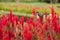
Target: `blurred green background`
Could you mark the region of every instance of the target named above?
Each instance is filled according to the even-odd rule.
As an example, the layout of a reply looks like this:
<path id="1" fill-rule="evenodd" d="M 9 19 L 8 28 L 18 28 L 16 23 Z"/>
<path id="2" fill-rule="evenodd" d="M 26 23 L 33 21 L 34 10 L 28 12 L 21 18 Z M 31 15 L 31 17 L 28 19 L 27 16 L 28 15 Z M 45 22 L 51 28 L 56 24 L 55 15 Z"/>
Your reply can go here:
<path id="1" fill-rule="evenodd" d="M 7 13 L 4 14 L 8 14 L 8 13 L 10 10 L 11 8 L 14 13 L 15 14 L 21 16 L 19 15 L 23 15 L 27 16 L 25 15 L 31 16 L 32 12 L 32 11 L 35 7 L 37 10 L 35 11 L 38 11 L 42 13 L 43 14 L 46 12 L 51 13 L 51 8 L 50 8 L 52 5 L 53 4 L 55 8 L 55 10 L 59 15 L 60 11 L 59 12 L 60 8 L 60 5 L 59 7 L 60 3 L 59 4 L 60 0 L 0 0 L 0 12 L 2 10 Z"/>
<path id="2" fill-rule="evenodd" d="M 60 0 L 0 0 L 0 2 L 47 2 L 58 3 L 60 2 Z"/>

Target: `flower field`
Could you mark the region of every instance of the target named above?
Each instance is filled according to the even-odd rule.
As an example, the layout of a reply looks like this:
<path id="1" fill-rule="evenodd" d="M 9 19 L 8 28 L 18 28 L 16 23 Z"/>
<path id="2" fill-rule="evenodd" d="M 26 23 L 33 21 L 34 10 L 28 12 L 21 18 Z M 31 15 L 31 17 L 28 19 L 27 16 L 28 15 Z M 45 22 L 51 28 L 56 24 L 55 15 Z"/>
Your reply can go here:
<path id="1" fill-rule="evenodd" d="M 18 17 L 17 15 L 13 15 L 11 14 L 13 13 L 11 9 L 8 15 L 3 14 L 5 13 L 1 13 L 2 15 L 0 17 L 0 40 L 60 40 L 60 17 L 55 11 L 54 7 L 51 7 L 51 13 L 48 15 L 44 15 L 42 19 L 42 17 L 37 18 L 36 11 L 35 7 L 32 11 L 33 17 L 28 18 L 28 17 L 27 15 L 25 19 L 24 20 L 24 15 L 21 16 L 23 17 Z M 47 12 L 46 11 L 46 13 L 47 13 Z M 25 20 L 27 21 L 24 21 Z"/>

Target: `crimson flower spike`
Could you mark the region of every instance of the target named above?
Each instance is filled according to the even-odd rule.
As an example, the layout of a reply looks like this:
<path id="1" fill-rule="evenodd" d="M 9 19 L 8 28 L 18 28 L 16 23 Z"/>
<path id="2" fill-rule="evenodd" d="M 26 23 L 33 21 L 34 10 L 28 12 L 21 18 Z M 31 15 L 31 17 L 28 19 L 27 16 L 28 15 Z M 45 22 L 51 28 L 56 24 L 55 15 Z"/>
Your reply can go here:
<path id="1" fill-rule="evenodd" d="M 42 32 L 40 34 L 41 40 L 44 40 L 44 30 L 42 28 Z"/>
<path id="2" fill-rule="evenodd" d="M 20 19 L 20 23 L 22 26 L 23 28 L 24 24 L 24 17 L 23 15 Z"/>
<path id="3" fill-rule="evenodd" d="M 36 11 L 35 7 L 32 11 L 32 13 L 35 17 L 36 15 Z"/>
<path id="4" fill-rule="evenodd" d="M 32 35 L 30 31 L 26 28 L 25 27 L 24 34 L 23 33 L 25 40 L 32 40 Z"/>
<path id="5" fill-rule="evenodd" d="M 0 27 L 0 40 L 3 40 L 3 36 L 4 38 L 3 33 L 3 28 Z"/>
<path id="6" fill-rule="evenodd" d="M 12 21 L 12 10 L 10 10 L 10 12 L 8 16 L 8 20 Z"/>
<path id="7" fill-rule="evenodd" d="M 48 32 L 47 40 L 51 40 L 52 39 L 49 33 Z"/>
<path id="8" fill-rule="evenodd" d="M 27 15 L 26 17 L 26 21 L 28 24 L 29 19 Z"/>
<path id="9" fill-rule="evenodd" d="M 54 9 L 54 7 L 53 5 L 51 9 L 52 13 L 52 18 L 55 14 Z"/>
<path id="10" fill-rule="evenodd" d="M 12 10 L 10 10 L 10 17 L 12 17 Z"/>

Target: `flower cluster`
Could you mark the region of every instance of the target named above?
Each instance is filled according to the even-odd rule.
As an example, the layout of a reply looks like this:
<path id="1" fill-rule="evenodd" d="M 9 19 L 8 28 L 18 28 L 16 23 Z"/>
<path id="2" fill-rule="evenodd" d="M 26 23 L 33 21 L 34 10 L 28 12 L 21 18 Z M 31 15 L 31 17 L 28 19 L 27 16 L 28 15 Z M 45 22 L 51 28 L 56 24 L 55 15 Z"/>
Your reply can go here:
<path id="1" fill-rule="evenodd" d="M 32 14 L 35 16 L 28 18 L 28 16 L 26 16 L 26 22 L 24 22 L 24 17 L 23 15 L 20 19 L 17 15 L 12 15 L 12 10 L 9 11 L 11 12 L 7 15 L 4 15 L 0 16 L 0 40 L 60 40 L 59 36 L 60 34 L 60 20 L 59 16 L 55 13 L 53 6 L 51 9 L 52 14 L 51 12 L 51 15 L 44 15 L 44 16 L 42 19 L 41 17 L 37 19 L 36 15 L 36 11 L 34 8 Z"/>

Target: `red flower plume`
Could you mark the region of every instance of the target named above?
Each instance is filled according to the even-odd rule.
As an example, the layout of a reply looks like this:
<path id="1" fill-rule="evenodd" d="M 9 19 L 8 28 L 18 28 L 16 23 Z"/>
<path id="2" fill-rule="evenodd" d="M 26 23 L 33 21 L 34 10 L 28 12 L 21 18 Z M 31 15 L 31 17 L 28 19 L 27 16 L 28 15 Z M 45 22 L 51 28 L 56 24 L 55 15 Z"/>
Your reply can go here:
<path id="1" fill-rule="evenodd" d="M 52 18 L 55 14 L 54 7 L 52 6 L 51 10 L 52 12 Z"/>
<path id="2" fill-rule="evenodd" d="M 3 16 L 2 21 L 2 25 L 5 25 L 3 26 L 7 25 L 7 17 L 5 16 Z"/>
<path id="3" fill-rule="evenodd" d="M 50 40 L 51 40 L 51 37 L 49 33 L 48 34 L 47 39 Z"/>
<path id="4" fill-rule="evenodd" d="M 3 28 L 0 27 L 0 40 L 3 40 Z"/>
<path id="5" fill-rule="evenodd" d="M 12 10 L 10 10 L 10 14 L 8 16 L 8 20 L 11 21 L 12 21 Z"/>
<path id="6" fill-rule="evenodd" d="M 20 19 L 20 23 L 22 26 L 23 28 L 24 24 L 24 17 L 23 15 Z"/>
<path id="7" fill-rule="evenodd" d="M 17 26 L 18 22 L 18 16 L 16 15 L 15 14 L 13 18 L 12 16 L 12 24 L 14 27 L 15 22 Z"/>
<path id="8" fill-rule="evenodd" d="M 30 31 L 26 29 L 25 31 L 24 29 L 24 34 L 25 40 L 32 40 L 32 35 Z"/>
<path id="9" fill-rule="evenodd" d="M 36 16 L 36 9 L 33 9 L 32 12 L 33 15 Z"/>
<path id="10" fill-rule="evenodd" d="M 28 24 L 29 19 L 27 15 L 26 17 L 26 21 Z"/>
<path id="11" fill-rule="evenodd" d="M 44 30 L 42 30 L 41 34 L 40 32 L 41 40 L 44 40 Z"/>

